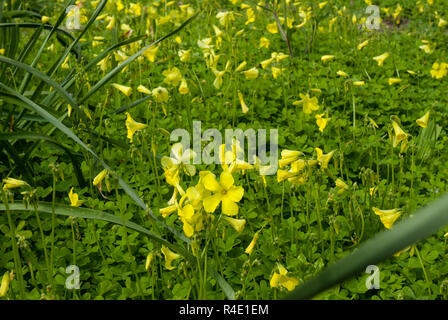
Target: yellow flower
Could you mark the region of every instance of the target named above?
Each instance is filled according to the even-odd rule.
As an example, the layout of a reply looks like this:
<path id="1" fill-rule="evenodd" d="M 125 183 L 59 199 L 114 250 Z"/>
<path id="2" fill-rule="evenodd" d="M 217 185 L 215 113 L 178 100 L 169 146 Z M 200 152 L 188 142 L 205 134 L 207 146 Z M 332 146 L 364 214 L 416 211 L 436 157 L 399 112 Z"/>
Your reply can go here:
<path id="1" fill-rule="evenodd" d="M 323 132 L 328 123 L 330 119 L 331 118 L 324 118 L 322 117 L 326 114 L 322 113 L 324 114 L 316 114 L 316 124 L 318 125 L 320 133 L 321 132 Z"/>
<path id="2" fill-rule="evenodd" d="M 353 85 L 357 86 L 361 86 L 365 85 L 365 82 L 363 81 L 353 81 L 353 83 L 352 81 Z"/>
<path id="3" fill-rule="evenodd" d="M 293 105 L 298 105 L 302 104 L 303 106 L 303 112 L 307 114 L 309 114 L 313 111 L 315 111 L 319 109 L 318 101 L 317 97 L 310 98 L 308 93 L 305 95 L 300 93 L 299 95 L 302 100 L 293 102 Z"/>
<path id="4" fill-rule="evenodd" d="M 111 30 L 113 29 L 115 25 L 116 19 L 115 17 L 107 17 L 106 20 L 109 21 L 108 25 L 106 27 L 107 30 Z"/>
<path id="5" fill-rule="evenodd" d="M 0 55 L 4 55 L 4 54 L 6 51 L 6 49 L 2 48 L 0 50 Z"/>
<path id="6" fill-rule="evenodd" d="M 429 43 L 426 43 L 418 47 L 426 53 L 428 54 L 432 53 L 433 49 Z"/>
<path id="7" fill-rule="evenodd" d="M 163 76 L 165 76 L 164 83 L 174 86 L 178 86 L 179 83 L 182 79 L 182 75 L 179 69 L 175 67 L 172 67 L 162 72 Z"/>
<path id="8" fill-rule="evenodd" d="M 256 79 L 258 77 L 259 73 L 259 72 L 256 67 L 252 67 L 254 68 L 244 71 L 243 73 L 248 80 L 252 79 Z"/>
<path id="9" fill-rule="evenodd" d="M 321 10 L 324 6 L 326 6 L 328 2 L 328 1 L 323 1 L 325 2 L 320 2 L 318 5 Z"/>
<path id="10" fill-rule="evenodd" d="M 3 185 L 3 190 L 4 190 L 21 187 L 23 186 L 27 186 L 30 185 L 26 182 L 25 181 L 12 178 L 5 178 L 7 179 L 3 179 L 4 187 Z"/>
<path id="11" fill-rule="evenodd" d="M 7 293 L 9 289 L 10 281 L 10 276 L 9 272 L 6 272 L 3 276 L 1 283 L 0 290 L 0 298 L 5 296 Z"/>
<path id="12" fill-rule="evenodd" d="M 369 40 L 367 40 L 358 45 L 357 49 L 360 51 L 361 50 L 369 43 Z"/>
<path id="13" fill-rule="evenodd" d="M 219 12 L 216 16 L 219 20 L 220 24 L 226 28 L 228 27 L 230 22 L 235 20 L 233 12 L 226 11 L 228 12 Z"/>
<path id="14" fill-rule="evenodd" d="M 131 13 L 135 15 L 137 17 L 141 16 L 142 12 L 142 8 L 140 4 L 140 3 L 136 2 L 138 3 L 131 3 L 130 6 L 129 10 L 126 10 L 126 13 L 130 12 Z"/>
<path id="15" fill-rule="evenodd" d="M 191 50 L 180 50 L 178 53 L 178 55 L 180 59 L 181 62 L 189 62 L 191 59 Z"/>
<path id="16" fill-rule="evenodd" d="M 393 146 L 394 148 L 399 145 L 401 141 L 406 140 L 409 136 L 408 134 L 404 132 L 400 126 L 394 121 L 392 121 L 393 129 L 394 129 Z"/>
<path id="17" fill-rule="evenodd" d="M 222 202 L 222 212 L 226 215 L 232 216 L 238 214 L 239 209 L 237 203 L 242 199 L 244 192 L 243 187 L 239 186 L 234 186 L 234 179 L 232 175 L 227 171 L 223 171 L 220 176 L 220 182 L 218 183 L 215 177 L 215 175 L 210 173 L 203 178 L 203 183 L 205 188 L 210 191 L 214 193 L 212 196 L 206 197 L 203 201 L 204 208 L 206 212 L 213 213 L 216 209 L 218 205 Z"/>
<path id="18" fill-rule="evenodd" d="M 176 205 L 172 205 L 164 208 L 161 208 L 159 211 L 163 218 L 165 218 L 167 217 L 178 209 Z M 177 189 L 175 189 L 176 195 L 177 193 Z"/>
<path id="19" fill-rule="evenodd" d="M 336 57 L 333 55 L 325 55 L 321 57 L 321 60 L 324 62 L 326 62 L 334 59 Z"/>
<path id="20" fill-rule="evenodd" d="M 94 179 L 93 182 L 93 186 L 96 186 L 102 182 L 108 173 L 109 170 L 107 169 L 102 170 Z"/>
<path id="21" fill-rule="evenodd" d="M 346 72 L 339 70 L 338 72 L 337 70 L 337 75 L 344 77 L 348 77 L 349 76 Z"/>
<path id="22" fill-rule="evenodd" d="M 274 67 L 271 68 L 271 69 L 273 76 L 274 79 L 277 79 L 280 74 L 282 73 L 283 69 Z"/>
<path id="23" fill-rule="evenodd" d="M 81 206 L 84 202 L 84 200 L 79 200 L 79 198 L 78 194 L 73 192 L 73 186 L 70 190 L 69 194 L 69 198 L 71 203 L 71 206 L 77 207 Z"/>
<path id="24" fill-rule="evenodd" d="M 386 228 L 390 229 L 396 220 L 400 217 L 401 213 L 400 209 L 381 210 L 375 207 L 372 207 L 372 209 L 376 215 L 380 216 L 381 221 Z"/>
<path id="25" fill-rule="evenodd" d="M 259 47 L 261 48 L 263 47 L 267 49 L 268 47 L 269 49 L 270 44 L 270 40 L 265 37 L 261 37 L 260 40 L 260 42 Z"/>
<path id="26" fill-rule="evenodd" d="M 156 102 L 161 103 L 167 102 L 169 98 L 168 90 L 162 87 L 158 87 L 152 90 L 152 94 Z"/>
<path id="27" fill-rule="evenodd" d="M 247 64 L 246 60 L 245 62 L 244 60 L 243 62 L 239 64 L 239 65 L 235 70 L 235 72 L 240 72 Z"/>
<path id="28" fill-rule="evenodd" d="M 181 256 L 180 255 L 173 252 L 167 247 L 164 245 L 162 245 L 161 251 L 164 256 L 165 260 L 165 268 L 169 270 L 173 270 L 175 267 L 171 265 L 174 260 L 181 258 Z"/>
<path id="29" fill-rule="evenodd" d="M 388 81 L 388 83 L 390 86 L 401 82 L 402 80 L 403 79 L 395 78 L 389 78 Z"/>
<path id="30" fill-rule="evenodd" d="M 133 88 L 122 85 L 114 83 L 111 85 L 120 91 L 124 94 L 129 97 L 132 93 L 132 89 Z"/>
<path id="31" fill-rule="evenodd" d="M 184 78 L 182 78 L 181 83 L 179 87 L 179 93 L 183 95 L 189 93 L 189 89 L 186 81 Z"/>
<path id="32" fill-rule="evenodd" d="M 187 195 L 188 194 L 185 194 L 179 205 L 178 211 L 178 215 L 183 224 L 183 230 L 186 236 L 190 238 L 194 233 L 194 227 L 193 227 L 195 212 L 193 206 L 190 204 L 188 204 L 182 208 L 180 208 L 181 204 Z"/>
<path id="33" fill-rule="evenodd" d="M 182 143 L 174 143 L 171 148 L 171 157 L 166 156 L 162 157 L 161 162 L 163 169 L 173 171 L 178 171 L 182 169 L 185 173 L 190 176 L 194 176 L 196 172 L 196 169 L 194 165 L 190 164 L 191 160 L 197 155 L 192 149 L 183 150 Z"/>
<path id="34" fill-rule="evenodd" d="M 435 62 L 432 67 L 432 69 L 430 72 L 433 78 L 440 79 L 444 77 L 448 72 L 448 64 L 443 62 L 439 64 L 438 62 Z"/>
<path id="35" fill-rule="evenodd" d="M 440 18 L 438 23 L 438 27 L 442 28 L 443 27 L 447 25 L 448 23 L 447 21 L 441 18 Z"/>
<path id="36" fill-rule="evenodd" d="M 246 254 L 251 255 L 258 239 L 259 237 L 259 231 L 255 233 L 253 238 L 249 245 L 248 246 L 245 250 L 245 253 L 248 253 Z"/>
<path id="37" fill-rule="evenodd" d="M 275 60 L 272 58 L 265 60 L 260 63 L 263 69 L 265 69 Z"/>
<path id="38" fill-rule="evenodd" d="M 270 33 L 274 34 L 278 33 L 278 30 L 277 23 L 275 22 L 272 23 L 267 25 L 267 29 Z"/>
<path id="39" fill-rule="evenodd" d="M 238 95 L 242 110 L 242 111 L 244 114 L 248 112 L 249 110 L 249 109 L 245 103 L 243 97 L 242 93 L 238 90 Z"/>
<path id="40" fill-rule="evenodd" d="M 327 154 L 323 154 L 323 152 L 320 148 L 316 147 L 315 149 L 317 154 L 317 160 L 322 168 L 325 169 L 328 167 L 329 162 L 331 159 L 335 151 L 335 150 L 332 151 Z"/>
<path id="41" fill-rule="evenodd" d="M 48 16 L 42 16 L 41 19 L 42 23 L 44 23 L 44 24 L 48 22 L 50 19 Z"/>
<path id="42" fill-rule="evenodd" d="M 349 189 L 349 186 L 342 180 L 343 179 L 337 178 L 335 182 L 337 188 L 338 187 L 340 190 L 339 189 L 338 193 L 343 193 L 344 191 Z"/>
<path id="43" fill-rule="evenodd" d="M 236 219 L 229 217 L 224 217 L 225 220 L 239 233 L 241 233 L 245 227 L 246 221 L 245 219 Z"/>
<path id="44" fill-rule="evenodd" d="M 154 252 L 150 252 L 147 256 L 145 266 L 145 270 L 148 270 L 153 259 L 155 255 Z"/>
<path id="45" fill-rule="evenodd" d="M 142 85 L 139 85 L 137 89 L 138 92 L 143 93 L 149 95 L 151 95 L 152 92 L 149 89 Z"/>
<path id="46" fill-rule="evenodd" d="M 146 51 L 145 50 L 143 54 L 150 62 L 154 62 L 155 61 L 155 57 L 159 48 L 159 46 L 151 46 Z"/>
<path id="47" fill-rule="evenodd" d="M 248 8 L 247 8 L 246 12 L 247 18 L 247 22 L 246 20 L 245 25 L 247 25 L 251 23 L 255 22 L 255 15 L 254 10 L 250 7 Z"/>
<path id="48" fill-rule="evenodd" d="M 133 135 L 134 135 L 136 131 L 141 130 L 147 127 L 147 125 L 142 123 L 136 122 L 131 116 L 128 112 L 126 112 L 127 118 L 125 122 L 126 128 L 127 126 L 127 138 L 129 138 L 131 143 L 133 142 Z"/>
<path id="49" fill-rule="evenodd" d="M 300 156 L 304 156 L 304 154 L 302 152 L 298 151 L 283 149 L 281 153 L 281 158 L 279 161 L 279 167 L 281 168 L 297 160 Z"/>
<path id="50" fill-rule="evenodd" d="M 279 264 L 277 265 L 279 273 L 275 272 L 271 278 L 270 282 L 270 286 L 273 288 L 278 288 L 283 287 L 287 289 L 288 291 L 292 291 L 299 283 L 298 279 L 291 277 L 287 276 L 288 272 L 282 265 Z"/>
<path id="51" fill-rule="evenodd" d="M 420 118 L 416 120 L 417 124 L 423 128 L 427 128 L 427 127 L 430 113 L 429 111 L 424 114 L 426 115 L 424 115 Z"/>
<path id="52" fill-rule="evenodd" d="M 387 52 L 379 56 L 373 57 L 375 58 L 373 58 L 376 62 L 377 60 L 378 66 L 382 66 L 384 62 L 389 56 L 390 54 Z"/>

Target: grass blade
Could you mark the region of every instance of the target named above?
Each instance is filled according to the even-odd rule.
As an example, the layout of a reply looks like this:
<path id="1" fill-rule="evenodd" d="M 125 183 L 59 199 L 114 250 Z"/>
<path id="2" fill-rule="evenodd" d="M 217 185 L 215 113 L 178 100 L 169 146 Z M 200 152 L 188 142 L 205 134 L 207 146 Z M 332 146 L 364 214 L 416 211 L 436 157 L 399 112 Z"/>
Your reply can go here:
<path id="1" fill-rule="evenodd" d="M 355 275 L 370 265 L 378 263 L 384 260 L 408 246 L 426 238 L 441 228 L 448 223 L 448 195 L 445 195 L 418 210 L 408 218 L 395 224 L 393 228 L 389 230 L 385 230 L 363 244 L 357 249 L 347 256 L 330 266 L 320 274 L 314 278 L 307 281 L 284 298 L 287 299 L 309 299 L 321 292 Z"/>

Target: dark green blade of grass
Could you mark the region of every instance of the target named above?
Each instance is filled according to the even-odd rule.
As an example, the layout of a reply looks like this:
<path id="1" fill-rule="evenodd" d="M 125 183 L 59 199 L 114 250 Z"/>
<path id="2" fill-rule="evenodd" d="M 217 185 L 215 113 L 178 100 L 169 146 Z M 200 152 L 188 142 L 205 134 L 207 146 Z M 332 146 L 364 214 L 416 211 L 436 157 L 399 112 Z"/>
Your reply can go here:
<path id="1" fill-rule="evenodd" d="M 376 264 L 390 257 L 394 254 L 410 245 L 426 238 L 437 231 L 448 223 L 448 194 L 442 196 L 424 207 L 418 210 L 408 218 L 399 222 L 395 223 L 393 227 L 378 234 L 363 244 L 351 253 L 329 267 L 315 277 L 305 282 L 284 298 L 286 299 L 309 299 L 321 292 L 332 287 L 337 284 L 354 276 L 365 269 L 367 266 Z"/>
<path id="2" fill-rule="evenodd" d="M 119 225 L 123 225 L 123 217 L 110 214 L 102 211 L 81 207 L 75 207 L 59 204 L 55 204 L 55 213 L 59 215 L 76 217 L 88 219 L 101 220 L 113 223 Z M 182 247 L 176 244 L 174 244 L 160 237 L 143 227 L 135 223 L 125 219 L 125 226 L 131 229 L 147 235 L 153 240 L 172 249 L 173 250 L 181 254 L 188 259 L 193 259 L 192 255 Z M 30 206 L 27 209 L 23 203 L 13 203 L 9 205 L 9 211 L 34 211 L 34 207 Z M 52 212 L 52 203 L 40 201 L 37 209 L 39 212 L 51 214 Z M 0 211 L 5 211 L 6 209 L 4 204 L 0 204 Z"/>
<path id="3" fill-rule="evenodd" d="M 69 148 L 59 143 L 51 138 L 41 134 L 29 132 L 13 132 L 11 133 L 0 133 L 0 140 L 18 140 L 23 139 L 44 141 L 63 151 L 67 154 L 71 161 L 73 166 L 74 172 L 80 186 L 82 187 L 86 186 L 85 180 L 82 174 L 80 163 L 78 159 L 83 156 L 74 152 Z M 31 155 L 31 151 L 25 154 L 22 158 L 23 162 L 27 163 Z"/>

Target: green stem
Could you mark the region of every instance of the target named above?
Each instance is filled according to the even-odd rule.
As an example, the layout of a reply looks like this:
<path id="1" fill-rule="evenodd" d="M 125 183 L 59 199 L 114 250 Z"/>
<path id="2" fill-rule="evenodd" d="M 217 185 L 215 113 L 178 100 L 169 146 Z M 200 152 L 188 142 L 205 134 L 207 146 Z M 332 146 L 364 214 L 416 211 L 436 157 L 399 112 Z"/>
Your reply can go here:
<path id="1" fill-rule="evenodd" d="M 7 196 L 5 191 L 3 189 L 3 196 L 6 210 L 7 214 L 8 222 L 11 234 L 11 242 L 13 250 L 14 262 L 15 268 L 18 276 L 21 299 L 25 299 L 25 288 L 22 271 L 22 267 L 21 263 L 20 256 L 16 241 L 16 229 L 9 210 L 9 206 Z"/>

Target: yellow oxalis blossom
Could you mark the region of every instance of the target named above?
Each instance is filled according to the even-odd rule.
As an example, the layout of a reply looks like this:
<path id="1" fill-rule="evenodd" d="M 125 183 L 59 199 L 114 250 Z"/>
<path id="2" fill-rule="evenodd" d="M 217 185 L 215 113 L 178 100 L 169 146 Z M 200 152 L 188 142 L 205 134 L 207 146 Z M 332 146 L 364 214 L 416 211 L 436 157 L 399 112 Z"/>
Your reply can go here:
<path id="1" fill-rule="evenodd" d="M 378 208 L 374 207 L 372 207 L 372 209 L 376 215 L 380 216 L 381 221 L 386 228 L 389 229 L 391 228 L 395 221 L 399 218 L 401 214 L 401 210 L 400 209 L 396 209 L 382 210 Z"/>
<path id="2" fill-rule="evenodd" d="M 222 212 L 226 215 L 232 216 L 238 214 L 239 209 L 237 203 L 242 199 L 244 192 L 244 188 L 240 186 L 234 186 L 234 179 L 231 173 L 227 171 L 223 171 L 220 176 L 220 182 L 217 181 L 214 174 L 209 174 L 204 177 L 203 182 L 205 188 L 214 194 L 204 199 L 203 202 L 204 208 L 206 212 L 213 213 L 216 209 L 218 205 L 222 202 Z"/>
<path id="3" fill-rule="evenodd" d="M 255 233 L 253 238 L 249 245 L 248 246 L 245 250 L 245 253 L 248 253 L 246 254 L 251 255 L 258 239 L 259 237 L 259 231 Z"/>
<path id="4" fill-rule="evenodd" d="M 182 150 L 184 149 L 181 143 L 175 143 L 171 148 L 171 157 L 164 156 L 161 160 L 162 167 L 166 170 L 174 171 L 178 171 L 182 169 L 186 174 L 190 176 L 194 176 L 196 172 L 196 169 L 194 165 L 190 164 L 191 160 L 196 156 L 195 152 L 191 149 Z"/>
<path id="5" fill-rule="evenodd" d="M 163 76 L 165 76 L 164 83 L 174 86 L 178 86 L 179 82 L 181 82 L 182 78 L 182 75 L 179 69 L 175 67 L 172 67 L 162 72 Z"/>
<path id="6" fill-rule="evenodd" d="M 229 217 L 224 217 L 225 220 L 239 233 L 241 233 L 245 227 L 246 221 L 245 219 L 236 219 Z"/>
<path id="7" fill-rule="evenodd" d="M 147 256 L 145 266 L 145 270 L 147 270 L 148 271 L 152 261 L 154 259 L 155 255 L 155 253 L 154 252 L 150 252 Z"/>
<path id="8" fill-rule="evenodd" d="M 113 83 L 112 86 L 120 91 L 124 94 L 129 97 L 132 93 L 132 88 L 127 86 L 122 85 L 115 83 Z"/>
<path id="9" fill-rule="evenodd" d="M 238 92 L 238 96 L 242 110 L 243 113 L 247 113 L 249 110 L 249 109 L 244 101 L 242 93 L 239 90 Z"/>
<path id="10" fill-rule="evenodd" d="M 191 50 L 180 50 L 178 53 L 178 55 L 180 59 L 181 62 L 190 62 L 191 58 Z"/>
<path id="11" fill-rule="evenodd" d="M 274 34 L 278 33 L 278 30 L 277 23 L 275 22 L 268 24 L 266 28 L 267 28 L 267 29 L 270 33 Z"/>
<path id="12" fill-rule="evenodd" d="M 324 112 L 323 114 L 316 114 L 316 124 L 318 125 L 320 133 L 321 132 L 323 132 L 328 123 L 330 119 L 331 118 L 324 118 L 324 114 L 325 116 Z"/>
<path id="13" fill-rule="evenodd" d="M 279 75 L 283 72 L 283 69 L 275 67 L 271 67 L 272 74 L 274 79 L 277 79 Z"/>
<path id="14" fill-rule="evenodd" d="M 93 182 L 93 186 L 96 186 L 102 182 L 108 173 L 110 171 L 107 169 L 102 170 L 94 179 Z"/>
<path id="15" fill-rule="evenodd" d="M 178 90 L 179 90 L 179 93 L 183 95 L 189 93 L 189 89 L 187 83 L 187 81 L 183 78 L 182 77 L 181 83 Z"/>
<path id="16" fill-rule="evenodd" d="M 394 121 L 392 121 L 393 129 L 394 129 L 393 146 L 394 148 L 398 146 L 402 141 L 407 139 L 409 136 L 408 134 L 404 132 L 402 128 Z"/>
<path id="17" fill-rule="evenodd" d="M 374 57 L 373 60 L 377 61 L 378 65 L 378 66 L 382 66 L 383 65 L 385 60 L 389 57 L 390 54 L 387 52 L 379 56 Z"/>
<path id="18" fill-rule="evenodd" d="M 150 90 L 144 86 L 143 85 L 139 85 L 137 89 L 138 92 L 143 93 L 149 95 L 153 94 L 152 93 L 151 90 Z"/>
<path id="19" fill-rule="evenodd" d="M 321 60 L 324 62 L 330 61 L 334 59 L 336 57 L 333 55 L 325 55 L 321 57 Z"/>
<path id="20" fill-rule="evenodd" d="M 345 72 L 341 70 L 339 70 L 338 72 L 337 70 L 337 75 L 344 77 L 348 77 L 349 75 Z"/>
<path id="21" fill-rule="evenodd" d="M 159 47 L 160 46 L 151 46 L 153 47 L 149 47 L 145 52 L 144 50 L 143 54 L 150 62 L 154 62 L 155 61 L 155 57 L 158 51 Z"/>
<path id="22" fill-rule="evenodd" d="M 432 69 L 430 72 L 433 78 L 440 79 L 446 76 L 448 72 L 448 63 L 444 63 L 444 62 L 441 63 L 435 62 L 432 67 Z"/>
<path id="23" fill-rule="evenodd" d="M 281 168 L 297 160 L 300 156 L 304 156 L 304 154 L 302 152 L 293 150 L 283 149 L 281 153 L 281 158 L 279 161 L 279 167 Z"/>
<path id="24" fill-rule="evenodd" d="M 5 296 L 7 293 L 9 289 L 10 281 L 10 274 L 11 273 L 7 272 L 3 275 L 0 287 L 0 298 Z"/>
<path id="25" fill-rule="evenodd" d="M 339 190 L 338 193 L 340 194 L 344 192 L 344 191 L 349 189 L 349 187 L 342 179 L 338 178 L 335 181 L 336 187 L 340 189 Z"/>
<path id="26" fill-rule="evenodd" d="M 169 95 L 167 89 L 163 87 L 158 87 L 154 89 L 153 88 L 152 93 L 153 97 L 156 102 L 161 103 L 167 102 L 169 98 Z"/>
<path id="27" fill-rule="evenodd" d="M 136 121 L 132 119 L 131 115 L 127 112 L 126 111 L 127 118 L 125 122 L 126 128 L 127 126 L 127 138 L 129 138 L 131 143 L 133 142 L 133 135 L 134 135 L 136 131 L 141 130 L 147 127 L 147 125 L 142 123 L 136 122 Z"/>
<path id="28" fill-rule="evenodd" d="M 172 270 L 176 267 L 172 266 L 172 262 L 177 259 L 181 258 L 181 256 L 180 255 L 175 253 L 169 249 L 169 248 L 164 245 L 162 245 L 161 251 L 164 256 L 165 260 L 165 268 L 169 270 Z"/>
<path id="29" fill-rule="evenodd" d="M 416 122 L 419 126 L 423 128 L 427 128 L 427 127 L 430 113 L 429 111 L 424 114 L 426 115 L 424 115 L 420 118 L 416 120 Z"/>
<path id="30" fill-rule="evenodd" d="M 299 283 L 298 279 L 291 277 L 287 276 L 288 272 L 287 269 L 282 266 L 282 265 L 278 264 L 277 267 L 279 272 L 274 272 L 274 273 L 271 278 L 270 282 L 270 286 L 273 288 L 279 288 L 283 287 L 287 289 L 288 291 L 292 291 Z"/>
<path id="31" fill-rule="evenodd" d="M 270 44 L 270 40 L 265 37 L 261 37 L 260 40 L 259 46 L 260 48 L 264 47 L 265 48 L 269 48 Z"/>
<path id="32" fill-rule="evenodd" d="M 258 78 L 259 72 L 256 67 L 254 67 L 250 69 L 243 72 L 244 76 L 249 80 Z"/>
<path id="33" fill-rule="evenodd" d="M 323 154 L 323 152 L 320 148 L 316 147 L 315 149 L 317 154 L 317 160 L 322 168 L 325 169 L 328 167 L 329 162 L 331 159 L 335 151 L 335 150 L 332 151 L 326 154 Z"/>
<path id="34" fill-rule="evenodd" d="M 369 42 L 369 40 L 367 40 L 363 42 L 358 45 L 357 48 L 359 51 L 363 49 Z"/>
<path id="35" fill-rule="evenodd" d="M 226 11 L 228 12 L 219 12 L 216 16 L 218 19 L 221 25 L 225 27 L 226 28 L 228 27 L 230 22 L 235 20 L 233 12 L 232 12 Z"/>
<path id="36" fill-rule="evenodd" d="M 313 111 L 315 111 L 319 109 L 318 101 L 317 97 L 310 98 L 308 93 L 305 95 L 300 93 L 299 95 L 302 100 L 293 102 L 293 105 L 298 105 L 302 104 L 303 106 L 303 112 L 307 114 L 309 114 Z"/>
<path id="37" fill-rule="evenodd" d="M 3 185 L 3 190 L 9 189 L 16 188 L 24 186 L 28 186 L 28 183 L 22 180 L 11 178 L 5 178 L 7 179 L 3 179 L 4 187 Z"/>
<path id="38" fill-rule="evenodd" d="M 239 72 L 243 70 L 243 68 L 247 65 L 247 61 L 243 61 L 243 62 L 239 64 L 237 68 L 236 67 L 235 72 Z"/>
<path id="39" fill-rule="evenodd" d="M 395 78 L 389 78 L 388 81 L 388 83 L 390 86 L 401 82 L 402 80 L 403 79 Z"/>
<path id="40" fill-rule="evenodd" d="M 84 202 L 84 200 L 79 200 L 79 198 L 78 194 L 73 192 L 73 186 L 70 190 L 69 195 L 68 194 L 71 204 L 71 206 L 77 207 L 81 206 Z"/>
<path id="41" fill-rule="evenodd" d="M 365 82 L 363 81 L 353 81 L 353 83 L 352 81 L 353 85 L 357 86 L 361 86 L 365 85 Z"/>

